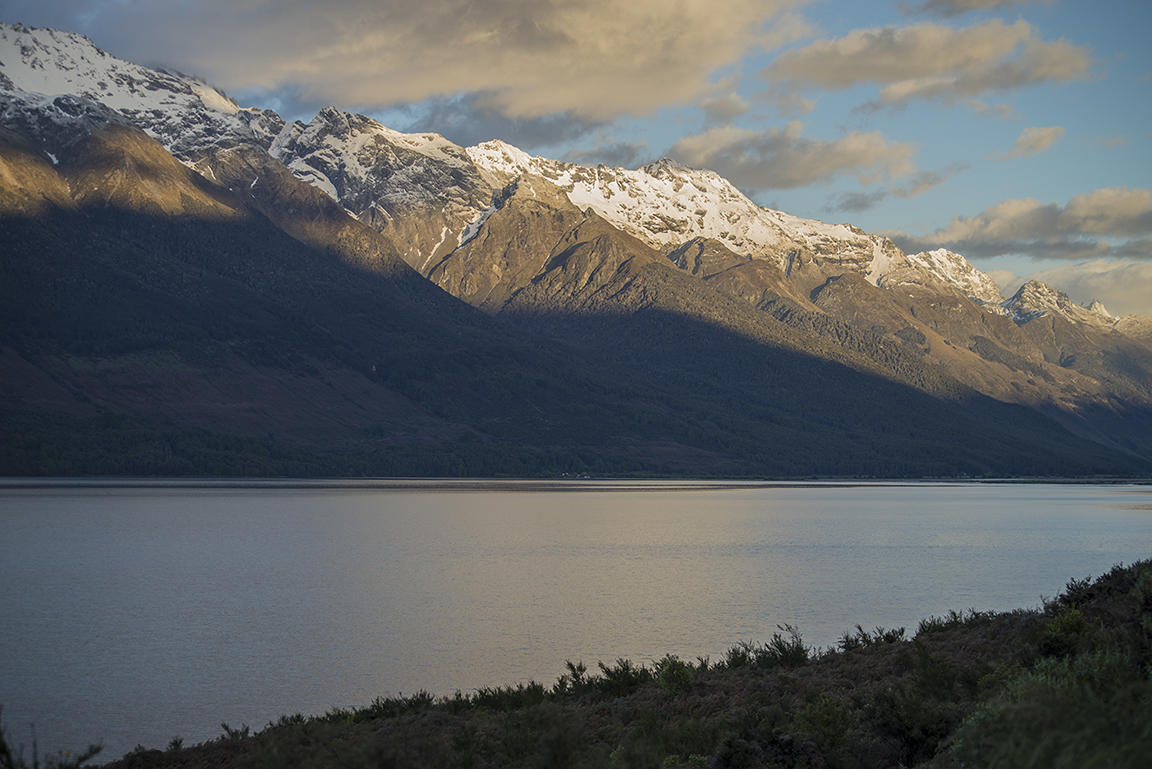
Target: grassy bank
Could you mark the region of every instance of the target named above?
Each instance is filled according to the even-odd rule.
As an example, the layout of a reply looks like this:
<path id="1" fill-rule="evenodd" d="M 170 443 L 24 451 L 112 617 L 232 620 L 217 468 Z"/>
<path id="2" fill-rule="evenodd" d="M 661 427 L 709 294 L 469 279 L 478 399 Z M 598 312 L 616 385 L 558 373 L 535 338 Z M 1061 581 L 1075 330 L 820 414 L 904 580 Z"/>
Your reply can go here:
<path id="1" fill-rule="evenodd" d="M 221 738 L 191 747 L 175 738 L 166 751 L 138 749 L 109 765 L 118 769 L 237 767 L 260 769 L 278 767 L 762 767 L 1144 767 L 1152 751 L 1152 561 L 1143 561 L 1093 579 L 1075 580 L 1040 609 L 1004 613 L 956 612 L 923 620 L 916 630 L 856 627 L 831 650 L 807 648 L 797 630 L 786 626 L 764 643 L 741 643 L 717 659 L 680 660 L 672 656 L 643 665 L 626 660 L 593 666 L 569 662 L 566 673 L 550 686 L 531 683 L 439 698 L 424 694 L 377 700 L 361 710 L 335 710 L 320 717 L 284 716 L 259 731 L 223 724 Z M 47 760 L 0 752 L 0 767 L 76 766 L 78 757 L 60 756 Z"/>

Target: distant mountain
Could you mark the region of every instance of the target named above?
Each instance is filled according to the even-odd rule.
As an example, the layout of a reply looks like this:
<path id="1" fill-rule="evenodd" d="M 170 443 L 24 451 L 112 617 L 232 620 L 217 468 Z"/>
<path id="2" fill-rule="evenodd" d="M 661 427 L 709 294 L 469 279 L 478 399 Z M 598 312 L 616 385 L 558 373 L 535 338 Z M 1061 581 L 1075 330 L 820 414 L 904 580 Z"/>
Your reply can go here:
<path id="1" fill-rule="evenodd" d="M 1152 352 L 1144 318 L 1112 319 L 1027 286 L 1009 301 L 963 258 L 946 250 L 907 256 L 887 239 L 757 207 L 719 176 L 663 161 L 638 170 L 592 168 L 530 156 L 499 141 L 463 149 L 434 134 L 406 135 L 329 107 L 308 124 L 284 121 L 272 111 L 240 108 L 222 92 L 192 77 L 138 67 L 112 58 L 81 35 L 0 24 L 0 297 L 0 413 L 8 424 L 0 467 L 6 473 L 549 474 L 564 472 L 789 475 L 1123 474 L 1152 472 Z"/>

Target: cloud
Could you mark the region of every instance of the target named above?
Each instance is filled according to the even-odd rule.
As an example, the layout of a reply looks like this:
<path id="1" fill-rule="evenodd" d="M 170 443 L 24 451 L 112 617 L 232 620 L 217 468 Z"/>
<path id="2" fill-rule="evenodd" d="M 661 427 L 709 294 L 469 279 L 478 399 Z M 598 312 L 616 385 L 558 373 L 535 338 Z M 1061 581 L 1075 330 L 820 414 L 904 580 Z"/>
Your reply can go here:
<path id="1" fill-rule="evenodd" d="M 1107 256 L 1146 260 L 1152 259 L 1152 190 L 1111 187 L 1075 196 L 1064 206 L 1031 199 L 1016 199 L 999 202 L 972 217 L 956 217 L 945 227 L 927 236 L 913 236 L 900 232 L 884 233 L 909 252 L 928 250 L 945 246 L 970 258 L 987 257 L 1009 254 L 1022 254 L 1038 259 L 1046 258 L 1080 260 Z M 1103 238 L 1119 239 L 1116 245 Z"/>
<path id="2" fill-rule="evenodd" d="M 1026 279 L 1019 278 L 1014 271 L 1003 269 L 994 269 L 985 271 L 985 274 L 994 281 L 1004 294 L 1006 296 L 1010 296 L 1013 291 L 1025 282 Z"/>
<path id="3" fill-rule="evenodd" d="M 609 167 L 618 168 L 636 168 L 655 159 L 647 155 L 647 146 L 645 142 L 635 143 L 619 141 L 609 141 L 591 149 L 574 151 L 566 154 L 566 160 L 584 165 L 592 165 L 603 164 Z"/>
<path id="4" fill-rule="evenodd" d="M 1000 103 L 994 105 L 990 105 L 980 100 L 971 100 L 967 103 L 974 115 L 979 118 L 996 118 L 1004 120 L 1012 120 L 1016 119 L 1016 114 L 1012 105 Z"/>
<path id="5" fill-rule="evenodd" d="M 313 0 L 151 0 L 147 2 L 57 3 L 50 7 L 66 28 L 83 31 L 116 56 L 143 63 L 163 64 L 200 75 L 230 91 L 296 89 L 303 103 L 335 104 L 347 109 L 370 111 L 465 93 L 475 95 L 475 105 L 511 119 L 530 120 L 554 113 L 595 121 L 648 113 L 661 106 L 688 103 L 706 93 L 711 75 L 751 52 L 794 37 L 803 26 L 790 12 L 809 0 L 723 0 L 669 3 L 664 0 Z"/>
<path id="6" fill-rule="evenodd" d="M 835 199 L 825 210 L 836 212 L 842 212 L 858 214 L 874 208 L 893 194 L 890 190 L 880 190 L 868 193 L 852 191 L 840 194 Z"/>
<path id="7" fill-rule="evenodd" d="M 499 139 L 524 149 L 532 149 L 572 141 L 603 127 L 603 122 L 562 113 L 526 119 L 507 118 L 493 108 L 485 106 L 486 100 L 484 94 L 465 94 L 454 97 L 438 97 L 413 105 L 405 105 L 390 111 L 391 115 L 408 115 L 409 123 L 396 125 L 397 130 L 414 133 L 431 132 L 439 133 L 460 146 L 470 146 L 494 139 Z"/>
<path id="8" fill-rule="evenodd" d="M 928 14 L 951 18 L 965 14 L 971 11 L 1000 9 L 1024 3 L 1028 0 L 928 0 L 920 4 L 912 6 L 903 3 L 899 5 L 905 13 L 914 14 Z M 1055 0 L 1046 0 L 1046 4 L 1050 4 Z"/>
<path id="9" fill-rule="evenodd" d="M 1129 138 L 1123 135 L 1114 137 L 1097 137 L 1091 141 L 1092 145 L 1098 147 L 1102 147 L 1108 149 L 1123 149 L 1129 147 Z"/>
<path id="10" fill-rule="evenodd" d="M 1004 161 L 1030 157 L 1045 152 L 1061 140 L 1065 132 L 1062 127 L 1055 126 L 1042 128 L 1038 127 L 1026 128 L 1020 134 L 1012 150 L 1007 153 L 995 153 L 987 156 L 988 159 Z"/>
<path id="11" fill-rule="evenodd" d="M 1013 290 L 1028 280 L 1038 280 L 1049 284 L 1066 293 L 1077 303 L 1085 305 L 1096 299 L 1104 304 L 1110 313 L 1115 316 L 1138 314 L 1152 317 L 1152 262 L 1144 261 L 1101 259 L 1073 265 L 1065 265 L 1037 272 L 1022 278 L 1018 278 L 1011 285 Z"/>
<path id="12" fill-rule="evenodd" d="M 836 212 L 860 213 L 872 209 L 888 197 L 908 198 L 917 196 L 932 188 L 944 183 L 955 173 L 970 167 L 965 163 L 957 163 L 941 169 L 930 169 L 917 172 L 905 184 L 892 186 L 886 189 L 866 193 L 852 191 L 838 195 L 825 210 Z"/>
<path id="13" fill-rule="evenodd" d="M 667 153 L 686 165 L 713 170 L 744 191 L 797 188 L 842 177 L 850 177 L 865 185 L 888 181 L 918 173 L 912 158 L 918 148 L 915 144 L 888 142 L 880 132 L 865 133 L 853 132 L 831 141 L 804 138 L 802 123 L 793 120 L 784 127 L 759 131 L 729 126 L 716 127 L 701 134 L 681 138 Z"/>
<path id="14" fill-rule="evenodd" d="M 733 92 L 707 98 L 700 101 L 698 106 L 706 112 L 706 120 L 710 123 L 728 123 L 746 113 L 751 106 L 749 102 L 738 94 Z"/>
<path id="15" fill-rule="evenodd" d="M 905 27 L 857 30 L 838 40 L 821 40 L 802 48 L 781 54 L 759 74 L 771 84 L 774 98 L 783 99 L 803 88 L 842 90 L 866 83 L 880 86 L 879 97 L 865 105 L 865 109 L 894 108 L 918 99 L 952 104 L 988 93 L 1002 92 L 1033 84 L 1084 79 L 1093 63 L 1088 50 L 1064 41 L 1043 41 L 1032 26 L 1021 19 L 1010 25 L 997 18 L 959 29 L 928 22 Z"/>

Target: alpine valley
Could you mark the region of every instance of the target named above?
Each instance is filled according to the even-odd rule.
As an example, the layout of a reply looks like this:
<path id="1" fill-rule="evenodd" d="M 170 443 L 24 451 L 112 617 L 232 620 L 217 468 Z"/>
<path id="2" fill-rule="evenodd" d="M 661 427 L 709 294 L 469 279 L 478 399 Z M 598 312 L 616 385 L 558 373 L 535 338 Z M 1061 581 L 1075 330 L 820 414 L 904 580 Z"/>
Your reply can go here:
<path id="1" fill-rule="evenodd" d="M 961 256 L 944 250 L 907 255 L 884 237 L 758 207 L 720 176 L 665 160 L 637 170 L 589 167 L 529 155 L 497 140 L 464 149 L 435 134 L 404 134 L 330 106 L 306 124 L 244 107 L 199 79 L 119 61 L 78 34 L 0 23 L 0 452 L 3 474 L 538 476 L 566 473 L 773 476 L 1147 475 L 1152 472 L 1152 319 L 1080 307 L 1044 283 L 1031 282 L 1009 298 Z"/>

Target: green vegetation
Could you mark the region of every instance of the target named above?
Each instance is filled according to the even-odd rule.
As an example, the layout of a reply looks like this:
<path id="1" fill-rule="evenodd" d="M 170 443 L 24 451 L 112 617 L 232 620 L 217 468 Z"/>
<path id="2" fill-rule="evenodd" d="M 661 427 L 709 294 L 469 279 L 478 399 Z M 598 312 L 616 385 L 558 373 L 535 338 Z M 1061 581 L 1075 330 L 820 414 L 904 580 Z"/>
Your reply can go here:
<path id="1" fill-rule="evenodd" d="M 138 749 L 112 765 L 120 769 L 140 767 L 644 767 L 895 767 L 1145 766 L 1152 741 L 1152 560 L 1115 568 L 1097 580 L 1072 580 L 1063 594 L 1036 609 L 998 614 L 971 610 L 925 620 L 911 639 L 902 628 L 847 632 L 834 650 L 807 648 L 796 628 L 784 626 L 765 643 L 739 643 L 715 662 L 700 657 L 694 664 L 669 654 L 649 667 L 621 659 L 592 671 L 582 662 L 570 662 L 552 686 L 534 682 L 438 697 L 426 692 L 379 699 L 359 710 L 336 709 L 319 717 L 284 716 L 257 732 L 224 724 L 221 738 L 192 747 L 175 738 L 166 751 Z"/>

